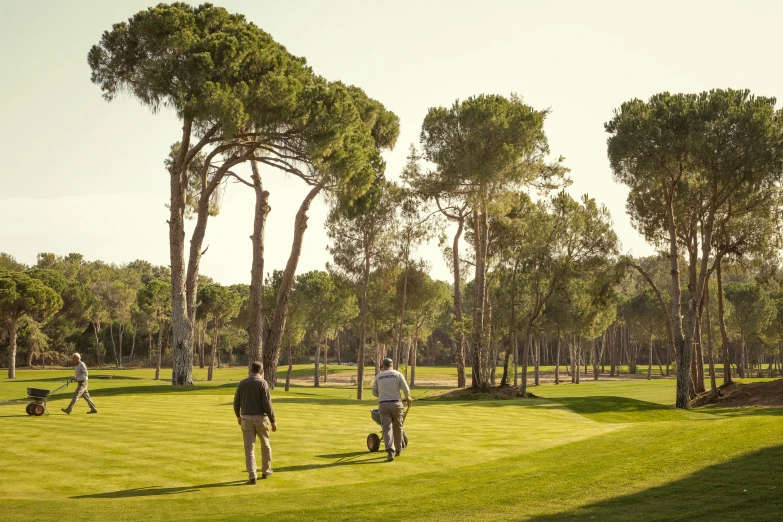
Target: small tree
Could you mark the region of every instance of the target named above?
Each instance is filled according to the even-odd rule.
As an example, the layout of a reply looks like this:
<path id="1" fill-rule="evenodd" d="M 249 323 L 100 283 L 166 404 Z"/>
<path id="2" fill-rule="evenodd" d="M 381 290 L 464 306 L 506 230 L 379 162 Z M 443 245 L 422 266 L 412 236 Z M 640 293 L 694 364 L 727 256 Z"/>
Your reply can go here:
<path id="1" fill-rule="evenodd" d="M 39 280 L 20 272 L 0 271 L 0 315 L 4 321 L 9 340 L 8 379 L 13 379 L 15 376 L 18 329 L 22 320 L 28 318 L 39 323 L 47 321 L 63 306 L 62 298 L 52 289 Z"/>
<path id="2" fill-rule="evenodd" d="M 371 273 L 380 266 L 387 264 L 391 256 L 391 247 L 393 243 L 395 206 L 394 199 L 395 186 L 383 179 L 379 179 L 368 197 L 368 209 L 358 215 L 340 205 L 335 205 L 330 213 L 327 223 L 327 233 L 331 241 L 329 249 L 334 259 L 336 268 L 357 285 L 358 293 L 360 325 L 359 330 L 359 345 L 357 357 L 357 399 L 362 400 L 368 309 L 367 300 Z"/>
<path id="3" fill-rule="evenodd" d="M 163 337 L 165 329 L 165 324 L 170 320 L 171 306 L 171 293 L 170 284 L 167 280 L 153 279 L 146 284 L 138 293 L 137 298 L 139 306 L 144 312 L 154 319 L 155 326 L 154 331 L 158 333 L 157 340 L 155 371 L 155 380 L 159 380 L 162 355 Z M 154 329 L 150 328 L 150 336 Z"/>
<path id="4" fill-rule="evenodd" d="M 198 315 L 206 320 L 211 318 L 213 326 L 213 333 L 212 346 L 208 374 L 208 381 L 212 380 L 216 355 L 219 357 L 219 347 L 220 331 L 222 327 L 239 313 L 241 304 L 241 296 L 231 289 L 217 284 L 206 284 L 199 289 L 199 300 Z"/>
<path id="5" fill-rule="evenodd" d="M 547 185 L 553 178 L 564 176 L 565 171 L 558 163 L 551 165 L 546 162 L 549 150 L 542 126 L 548 111 L 538 111 L 527 105 L 517 96 L 482 95 L 453 103 L 451 108 L 438 107 L 430 109 L 422 125 L 421 140 L 424 159 L 433 163 L 437 168 L 421 181 L 429 187 L 428 194 L 448 194 L 453 201 L 463 202 L 470 211 L 474 230 L 475 278 L 473 301 L 473 318 L 470 344 L 473 368 L 472 382 L 473 388 L 482 389 L 489 385 L 485 365 L 487 360 L 485 336 L 485 297 L 487 293 L 486 266 L 489 232 L 489 205 L 502 192 L 516 188 Z"/>
<path id="6" fill-rule="evenodd" d="M 358 314 L 356 299 L 355 295 L 348 293 L 339 287 L 328 273 L 323 271 L 311 271 L 297 277 L 296 286 L 298 300 L 296 304 L 303 314 L 305 323 L 308 330 L 315 334 L 316 347 L 315 352 L 314 377 L 314 383 L 316 387 L 320 386 L 320 372 L 319 368 L 321 351 L 325 341 L 336 329 L 352 319 Z"/>
<path id="7" fill-rule="evenodd" d="M 733 305 L 733 313 L 730 318 L 729 323 L 737 333 L 740 341 L 737 364 L 739 376 L 744 379 L 748 363 L 746 343 L 752 336 L 760 335 L 772 322 L 778 314 L 776 304 L 770 297 L 769 293 L 762 288 L 755 282 L 749 283 L 727 283 L 724 288 L 726 298 Z"/>

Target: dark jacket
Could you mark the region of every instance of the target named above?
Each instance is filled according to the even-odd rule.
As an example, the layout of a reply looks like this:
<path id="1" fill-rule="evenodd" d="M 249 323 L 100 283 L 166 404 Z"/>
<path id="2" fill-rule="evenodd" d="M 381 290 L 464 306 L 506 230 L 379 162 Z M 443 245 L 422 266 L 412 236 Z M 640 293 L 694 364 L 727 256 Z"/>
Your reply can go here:
<path id="1" fill-rule="evenodd" d="M 275 423 L 275 418 L 268 386 L 262 377 L 256 374 L 245 379 L 240 382 L 235 393 L 234 402 L 234 410 L 237 417 L 244 415 L 267 415 L 271 423 Z"/>

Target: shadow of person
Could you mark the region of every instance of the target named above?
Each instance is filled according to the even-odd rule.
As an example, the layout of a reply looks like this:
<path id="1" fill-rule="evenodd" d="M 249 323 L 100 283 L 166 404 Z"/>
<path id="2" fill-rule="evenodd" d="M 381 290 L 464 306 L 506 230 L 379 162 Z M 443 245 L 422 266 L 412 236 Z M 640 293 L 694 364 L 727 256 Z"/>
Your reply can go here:
<path id="1" fill-rule="evenodd" d="M 167 495 L 194 492 L 203 489 L 238 486 L 246 484 L 244 480 L 242 481 L 233 481 L 217 483 L 175 487 L 168 487 L 150 486 L 103 493 L 75 496 L 69 497 L 73 499 L 98 498 L 127 498 L 148 496 Z"/>
<path id="2" fill-rule="evenodd" d="M 375 464 L 386 461 L 386 456 L 384 455 L 358 460 L 360 456 L 369 456 L 368 452 L 364 451 L 360 452 L 353 452 L 341 454 L 319 455 L 315 457 L 327 459 L 338 458 L 335 462 L 319 464 L 308 464 L 296 466 L 292 466 L 275 468 L 273 472 L 286 472 L 299 471 L 328 468 L 332 467 L 350 465 L 356 465 Z"/>
<path id="3" fill-rule="evenodd" d="M 366 455 L 369 453 L 366 451 L 357 451 L 355 452 L 350 452 L 346 453 L 334 454 L 316 455 L 317 458 L 332 459 L 332 458 L 343 459 L 354 457 L 354 458 L 362 455 Z"/>

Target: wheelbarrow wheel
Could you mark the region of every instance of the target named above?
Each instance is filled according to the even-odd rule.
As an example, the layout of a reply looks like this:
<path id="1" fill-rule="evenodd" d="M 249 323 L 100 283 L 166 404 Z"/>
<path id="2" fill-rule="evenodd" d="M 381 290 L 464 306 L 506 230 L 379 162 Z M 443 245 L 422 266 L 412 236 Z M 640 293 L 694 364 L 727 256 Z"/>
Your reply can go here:
<path id="1" fill-rule="evenodd" d="M 34 413 L 33 408 L 35 407 L 35 403 L 31 403 L 26 406 L 26 411 L 27 415 L 34 415 Z"/>
<path id="2" fill-rule="evenodd" d="M 367 438 L 367 447 L 370 452 L 378 452 L 380 448 L 380 439 L 378 435 L 374 433 L 370 433 Z"/>
<path id="3" fill-rule="evenodd" d="M 41 416 L 44 414 L 45 410 L 44 406 L 41 404 L 34 404 L 32 410 L 34 415 L 37 416 Z"/>

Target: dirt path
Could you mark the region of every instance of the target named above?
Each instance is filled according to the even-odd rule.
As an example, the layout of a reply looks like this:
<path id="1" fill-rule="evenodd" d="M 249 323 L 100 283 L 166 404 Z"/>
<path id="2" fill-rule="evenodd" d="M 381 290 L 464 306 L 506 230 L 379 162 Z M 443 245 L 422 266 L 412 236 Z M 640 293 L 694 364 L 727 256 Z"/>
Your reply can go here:
<path id="1" fill-rule="evenodd" d="M 713 402 L 710 391 L 703 393 L 692 402 L 692 406 L 697 407 L 713 406 L 728 407 L 783 407 L 783 378 L 773 381 L 743 384 L 735 382 L 718 390 L 724 395 Z"/>

